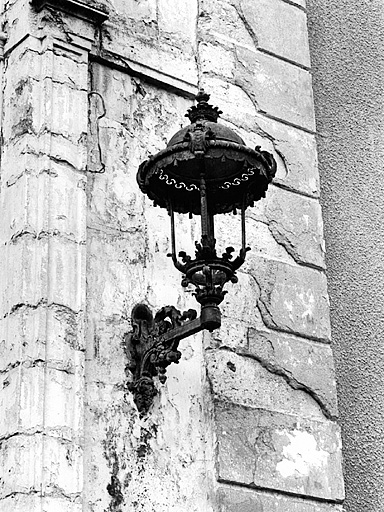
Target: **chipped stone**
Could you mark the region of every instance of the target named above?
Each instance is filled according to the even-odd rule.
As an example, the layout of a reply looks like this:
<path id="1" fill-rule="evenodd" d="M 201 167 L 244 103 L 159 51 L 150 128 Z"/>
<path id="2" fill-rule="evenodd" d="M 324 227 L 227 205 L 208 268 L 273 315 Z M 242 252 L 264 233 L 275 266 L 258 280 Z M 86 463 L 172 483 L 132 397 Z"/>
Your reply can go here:
<path id="1" fill-rule="evenodd" d="M 219 480 L 234 482 L 242 485 L 259 487 L 330 500 L 343 500 L 344 494 L 341 466 L 341 446 L 340 429 L 334 422 L 320 422 L 312 421 L 292 415 L 272 412 L 259 409 L 251 409 L 229 403 L 217 402 L 215 408 L 218 442 Z"/>

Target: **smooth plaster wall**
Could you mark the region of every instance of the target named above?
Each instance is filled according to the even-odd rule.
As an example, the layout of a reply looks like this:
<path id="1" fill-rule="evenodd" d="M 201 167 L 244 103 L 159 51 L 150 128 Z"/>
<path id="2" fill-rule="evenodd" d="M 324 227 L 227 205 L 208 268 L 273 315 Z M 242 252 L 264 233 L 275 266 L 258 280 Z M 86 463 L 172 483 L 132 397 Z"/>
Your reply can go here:
<path id="1" fill-rule="evenodd" d="M 384 354 L 383 341 L 384 319 L 383 311 L 384 295 L 384 241 L 383 237 L 384 185 L 383 165 L 384 159 L 384 7 L 382 0 L 340 0 L 334 3 L 327 0 L 307 0 L 308 17 L 318 135 L 318 149 L 327 254 L 328 280 L 331 303 L 331 315 L 338 384 L 338 392 L 344 447 L 344 462 L 347 498 L 345 508 L 346 512 L 378 512 L 383 510 L 384 438 Z"/>

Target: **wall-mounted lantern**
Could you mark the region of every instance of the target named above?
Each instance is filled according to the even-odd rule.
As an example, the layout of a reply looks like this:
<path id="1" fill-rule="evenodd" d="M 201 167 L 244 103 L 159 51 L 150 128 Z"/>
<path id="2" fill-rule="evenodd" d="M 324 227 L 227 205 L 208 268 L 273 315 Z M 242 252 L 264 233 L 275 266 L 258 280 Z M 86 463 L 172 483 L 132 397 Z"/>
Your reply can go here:
<path id="1" fill-rule="evenodd" d="M 263 197 L 276 172 L 276 164 L 272 155 L 258 147 L 254 150 L 247 147 L 242 139 L 231 129 L 216 122 L 222 112 L 208 103 L 209 95 L 201 91 L 196 97 L 197 105 L 191 107 L 186 115 L 192 123 L 178 132 L 170 139 L 167 147 L 141 164 L 137 174 L 137 179 L 140 189 L 158 206 L 167 209 L 171 220 L 172 259 L 175 266 L 183 275 L 182 286 L 195 285 L 195 296 L 201 307 L 200 318 L 193 309 L 182 314 L 172 306 L 163 307 L 154 317 L 146 304 L 137 304 L 132 311 L 133 331 L 129 334 L 127 343 L 132 363 L 129 368 L 134 377 L 129 389 L 134 393 L 134 400 L 141 414 L 147 413 L 157 391 L 152 378 L 158 374 L 161 382 L 165 382 L 166 367 L 172 362 L 178 362 L 182 354 L 177 350 L 180 340 L 204 329 L 213 330 L 221 326 L 221 314 L 218 307 L 227 292 L 223 288 L 227 282 L 237 283 L 236 271 L 245 262 L 246 252 L 250 249 L 246 246 L 245 209 Z M 233 259 L 234 247 L 227 247 L 220 257 L 217 252 L 214 225 L 215 215 L 239 211 L 241 215 L 242 245 L 238 255 Z M 177 253 L 174 212 L 201 216 L 201 242 L 195 242 L 196 248 L 194 258 L 183 251 Z"/>

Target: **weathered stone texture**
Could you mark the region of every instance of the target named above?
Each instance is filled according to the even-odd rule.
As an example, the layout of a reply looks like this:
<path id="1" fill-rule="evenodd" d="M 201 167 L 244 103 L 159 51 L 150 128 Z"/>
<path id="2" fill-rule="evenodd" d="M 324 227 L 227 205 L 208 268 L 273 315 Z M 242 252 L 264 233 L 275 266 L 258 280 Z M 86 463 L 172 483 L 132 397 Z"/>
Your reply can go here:
<path id="1" fill-rule="evenodd" d="M 65 496 L 75 499 L 81 491 L 82 483 L 82 451 L 80 447 L 70 442 L 51 436 L 38 433 L 31 435 L 17 435 L 1 442 L 0 451 L 0 499 L 14 493 L 24 493 L 41 492 L 41 484 L 42 468 L 44 464 L 50 464 L 44 467 L 44 493 Z"/>
<path id="2" fill-rule="evenodd" d="M 292 416 L 259 409 L 250 409 L 222 402 L 215 405 L 218 443 L 218 471 L 220 480 L 234 482 L 244 485 L 261 487 L 332 500 L 343 500 L 344 492 L 341 468 L 341 442 L 339 426 L 332 422 L 318 422 Z"/>
<path id="3" fill-rule="evenodd" d="M 221 400 L 250 407 L 283 413 L 301 418 L 309 418 L 324 421 L 322 410 L 312 396 L 303 390 L 293 388 L 281 375 L 271 372 L 257 361 L 251 358 L 243 357 L 227 350 L 216 350 L 207 354 L 207 371 L 213 394 Z"/>
<path id="4" fill-rule="evenodd" d="M 318 197 L 320 192 L 317 162 L 316 142 L 315 135 L 290 126 L 271 119 L 267 119 L 260 116 L 257 119 L 257 123 L 260 129 L 264 131 L 271 137 L 278 156 L 283 160 L 283 164 L 278 167 L 277 173 L 274 182 L 286 187 L 310 196 Z"/>
<path id="5" fill-rule="evenodd" d="M 161 387 L 148 419 L 140 420 L 126 385 L 131 378 L 124 349 L 124 334 L 130 330 L 129 318 L 132 307 L 138 302 L 145 301 L 156 310 L 169 303 L 183 310 L 195 306 L 190 293 L 183 293 L 179 276 L 166 254 L 170 246 L 169 219 L 166 212 L 153 208 L 138 190 L 135 178 L 138 164 L 149 155 L 164 147 L 166 139 L 181 126 L 179 112 L 185 112 L 190 102 L 128 77 L 122 73 L 95 66 L 92 74 L 93 86 L 105 99 L 107 114 L 100 122 L 100 143 L 107 171 L 103 174 L 95 174 L 89 184 L 88 249 L 88 303 L 87 356 L 86 451 L 85 500 L 89 508 L 99 512 L 122 503 L 129 509 L 165 511 L 183 509 L 212 511 L 209 497 L 214 475 L 212 445 L 209 441 L 209 417 L 203 397 L 201 344 L 196 336 L 182 343 L 183 358 L 179 365 L 169 369 L 167 383 Z M 192 246 L 195 235 L 188 222 L 181 221 L 179 247 Z M 94 488 L 103 489 L 97 497 Z"/>
<path id="6" fill-rule="evenodd" d="M 43 300 L 39 305 L 21 305 L 10 314 L 0 320 L 0 331 L 3 337 L 0 343 L 0 371 L 4 372 L 21 364 L 29 367 L 33 365 L 35 361 L 45 361 L 47 345 L 49 347 L 49 357 L 52 364 L 58 369 L 70 371 L 76 364 L 76 359 L 84 349 L 84 314 L 75 312 L 61 305 L 52 304 L 48 306 Z"/>
<path id="7" fill-rule="evenodd" d="M 214 90 L 220 86 L 220 79 L 242 89 L 251 100 L 255 109 L 260 112 L 311 131 L 315 130 L 311 78 L 307 70 L 268 54 L 268 52 L 277 53 L 283 57 L 304 65 L 309 65 L 309 54 L 307 41 L 306 20 L 304 12 L 279 0 L 260 2 L 237 2 L 229 5 L 225 2 L 204 2 L 199 19 L 199 36 L 201 41 L 199 49 L 200 64 L 202 73 L 202 82 L 205 88 Z M 229 84 L 223 83 L 220 89 L 225 89 Z M 292 24 L 296 30 L 291 29 Z"/>
<path id="8" fill-rule="evenodd" d="M 203 0 L 199 25 L 202 32 L 202 39 L 215 39 L 225 44 L 248 47 L 254 50 L 266 50 L 278 56 L 305 66 L 310 66 L 307 29 L 305 12 L 287 3 L 283 3 L 279 0 L 237 0 L 231 3 L 221 0 L 213 2 Z"/>
<path id="9" fill-rule="evenodd" d="M 267 198 L 249 212 L 249 217 L 257 219 L 268 224 L 269 229 L 276 242 L 283 247 L 293 259 L 297 263 L 315 267 L 321 269 L 325 267 L 325 250 L 323 236 L 323 227 L 320 204 L 317 200 L 295 194 L 276 187 L 270 187 Z"/>
<path id="10" fill-rule="evenodd" d="M 333 418 L 337 417 L 337 405 L 335 373 L 331 346 L 296 337 L 286 335 L 282 333 L 260 331 L 251 328 L 248 332 L 246 349 L 242 353 L 254 357 L 269 371 L 283 377 L 293 389 L 302 389 L 311 395 L 320 405 L 325 416 Z"/>
<path id="11" fill-rule="evenodd" d="M 76 497 L 71 501 L 64 497 L 57 496 L 46 496 L 42 498 L 33 494 L 32 495 L 16 494 L 12 494 L 12 495 L 0 500 L 0 510 L 16 512 L 49 512 L 53 510 L 56 512 L 81 512 L 83 510 L 80 497 Z"/>
<path id="12" fill-rule="evenodd" d="M 225 80 L 230 73 L 228 66 L 232 60 L 233 64 L 231 72 L 234 78 L 228 82 L 242 89 L 247 96 L 251 98 L 257 112 L 264 113 L 310 131 L 315 130 L 311 81 L 311 77 L 309 72 L 284 61 L 279 60 L 269 55 L 260 52 L 256 53 L 248 48 L 240 47 L 230 50 L 225 50 L 226 58 L 223 54 L 224 50 L 219 46 L 218 51 L 214 45 L 206 46 L 210 52 L 204 52 L 201 59 L 201 66 L 203 74 L 202 83 L 205 89 L 216 91 L 221 108 L 225 107 L 225 98 L 228 85 Z M 222 74 L 219 64 L 225 58 L 227 63 L 225 70 L 226 74 Z"/>
<path id="13" fill-rule="evenodd" d="M 277 494 L 270 494 L 252 490 L 240 489 L 227 486 L 218 488 L 218 494 L 219 512 L 307 512 L 342 512 L 342 505 L 327 504 L 309 500 L 297 499 L 292 497 L 280 496 Z"/>
<path id="14" fill-rule="evenodd" d="M 306 337 L 326 341 L 330 341 L 329 301 L 327 291 L 325 275 L 321 272 L 307 268 L 288 265 L 272 261 L 255 260 L 249 262 L 249 271 L 254 275 L 260 289 L 260 297 L 258 305 L 264 322 L 267 327 L 297 334 Z"/>
<path id="15" fill-rule="evenodd" d="M 102 51 L 113 56 L 123 62 L 133 61 L 142 64 L 147 68 L 178 79 L 189 84 L 197 84 L 197 70 L 195 57 L 196 37 L 197 0 L 189 0 L 183 4 L 183 9 L 179 8 L 179 3 L 174 0 L 161 0 L 157 2 L 152 0 L 140 2 L 119 0 L 111 10 L 109 21 L 103 25 Z"/>
<path id="16" fill-rule="evenodd" d="M 3 391 L 2 395 L 1 436 L 2 479 L 1 498 L 19 493 L 29 493 L 29 499 L 24 501 L 25 509 L 33 510 L 37 491 L 41 507 L 43 495 L 49 495 L 52 508 L 57 498 L 68 503 L 67 510 L 77 510 L 82 486 L 82 457 L 84 370 L 83 326 L 85 263 L 85 181 L 87 113 L 87 68 L 86 53 L 80 47 L 46 37 L 39 39 L 29 36 L 8 54 L 4 78 L 6 105 L 3 126 L 1 205 L 4 209 L 0 235 L 2 260 L 7 263 L 0 268 L 2 287 L 0 301 L 2 340 L 0 345 Z"/>
<path id="17" fill-rule="evenodd" d="M 260 330 L 260 328 L 247 327 L 246 322 L 234 319 L 226 310 L 222 327 L 205 343 L 211 348 L 223 348 L 228 352 L 208 354 L 209 368 L 214 370 L 210 377 L 215 383 L 218 394 L 226 396 L 240 403 L 259 406 L 267 404 L 272 408 L 278 405 L 288 412 L 304 405 L 309 401 L 308 414 L 319 414 L 312 400 L 319 406 L 325 418 L 335 419 L 337 415 L 337 404 L 335 374 L 331 346 L 275 331 Z M 232 373 L 237 366 L 232 357 L 239 361 L 240 373 L 247 372 L 242 387 L 238 373 Z M 265 389 L 268 378 L 272 382 L 272 389 L 281 388 L 280 398 L 276 399 L 276 394 Z M 221 371 L 228 375 L 229 385 L 221 386 L 219 376 Z M 235 356 L 230 350 L 251 360 Z M 228 388 L 235 382 L 234 388 L 228 394 Z M 294 390 L 300 390 L 304 393 L 295 394 Z M 285 405 L 283 396 L 288 397 Z M 228 359 L 226 368 L 225 363 L 226 356 Z M 303 416 L 307 413 L 302 411 Z"/>
<path id="18" fill-rule="evenodd" d="M 4 474 L 0 486 L 0 505 L 20 510 L 174 512 L 262 511 L 279 512 L 337 512 L 338 506 L 314 504 L 312 498 L 342 500 L 339 430 L 331 420 L 337 414 L 331 354 L 328 343 L 330 334 L 322 236 L 311 89 L 304 10 L 285 1 L 185 2 L 181 10 L 177 0 L 113 1 L 109 20 L 100 28 L 57 10 L 31 11 L 25 0 L 7 4 L 7 19 L 16 18 L 8 49 L 22 38 L 22 24 L 33 33 L 9 52 L 3 90 L 8 102 L 3 124 L 1 206 L 4 211 L 0 236 L 1 281 L 5 283 L 0 296 L 0 367 L 1 385 L 0 454 Z M 196 87 L 198 77 L 223 113 L 224 123 L 238 131 L 248 144 L 273 152 L 279 166 L 275 184 L 269 188 L 268 198 L 247 213 L 249 253 L 236 285 L 228 285 L 229 294 L 223 304 L 223 326 L 218 332 L 181 341 L 182 360 L 168 369 L 166 384 L 156 383 L 159 392 L 148 417 L 140 418 L 127 385 L 133 377 L 127 367 L 126 333 L 131 330 L 130 316 L 133 305 L 144 301 L 155 311 L 169 303 L 182 310 L 197 307 L 191 290 L 180 287 L 181 277 L 166 254 L 170 248 L 169 216 L 140 193 L 135 179 L 140 162 L 162 149 L 172 134 L 187 123 L 182 116 L 193 101 L 186 99 Z M 177 215 L 177 249 L 194 254 L 194 242 L 200 237 L 199 219 L 186 220 Z M 219 248 L 241 245 L 239 216 L 227 215 L 216 225 Z M 217 484 L 218 480 L 272 491 L 237 489 Z M 88 62 L 89 50 L 109 62 L 110 66 Z"/>
<path id="19" fill-rule="evenodd" d="M 309 67 L 310 65 L 308 38 L 305 13 L 291 5 L 282 3 L 281 0 L 259 0 L 256 2 L 252 0 L 239 0 L 239 8 L 244 20 L 256 35 L 259 48 L 302 65 Z"/>

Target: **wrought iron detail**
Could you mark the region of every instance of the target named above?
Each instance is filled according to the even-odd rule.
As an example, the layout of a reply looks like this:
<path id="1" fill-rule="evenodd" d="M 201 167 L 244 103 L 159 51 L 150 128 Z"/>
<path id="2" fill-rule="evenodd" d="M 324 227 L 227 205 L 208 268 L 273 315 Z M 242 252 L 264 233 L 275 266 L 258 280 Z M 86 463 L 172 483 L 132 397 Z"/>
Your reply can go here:
<path id="1" fill-rule="evenodd" d="M 131 316 L 133 330 L 126 335 L 126 348 L 129 361 L 127 368 L 133 373 L 133 379 L 127 388 L 134 394 L 134 401 L 141 416 L 147 413 L 153 402 L 154 398 L 158 392 L 153 378 L 157 376 L 163 385 L 166 380 L 166 368 L 172 363 L 178 363 L 182 354 L 178 349 L 179 341 L 206 328 L 212 329 L 220 326 L 220 313 L 214 308 L 209 308 L 198 318 L 195 310 L 191 309 L 183 313 L 172 306 L 167 306 L 160 309 L 154 317 L 150 309 L 144 304 L 138 304 L 133 308 Z"/>
<path id="2" fill-rule="evenodd" d="M 184 141 L 189 143 L 189 150 L 195 154 L 196 158 L 202 158 L 207 150 L 210 140 L 215 140 L 215 135 L 214 133 L 207 124 L 203 121 L 198 121 L 189 128 L 184 137 Z"/>

